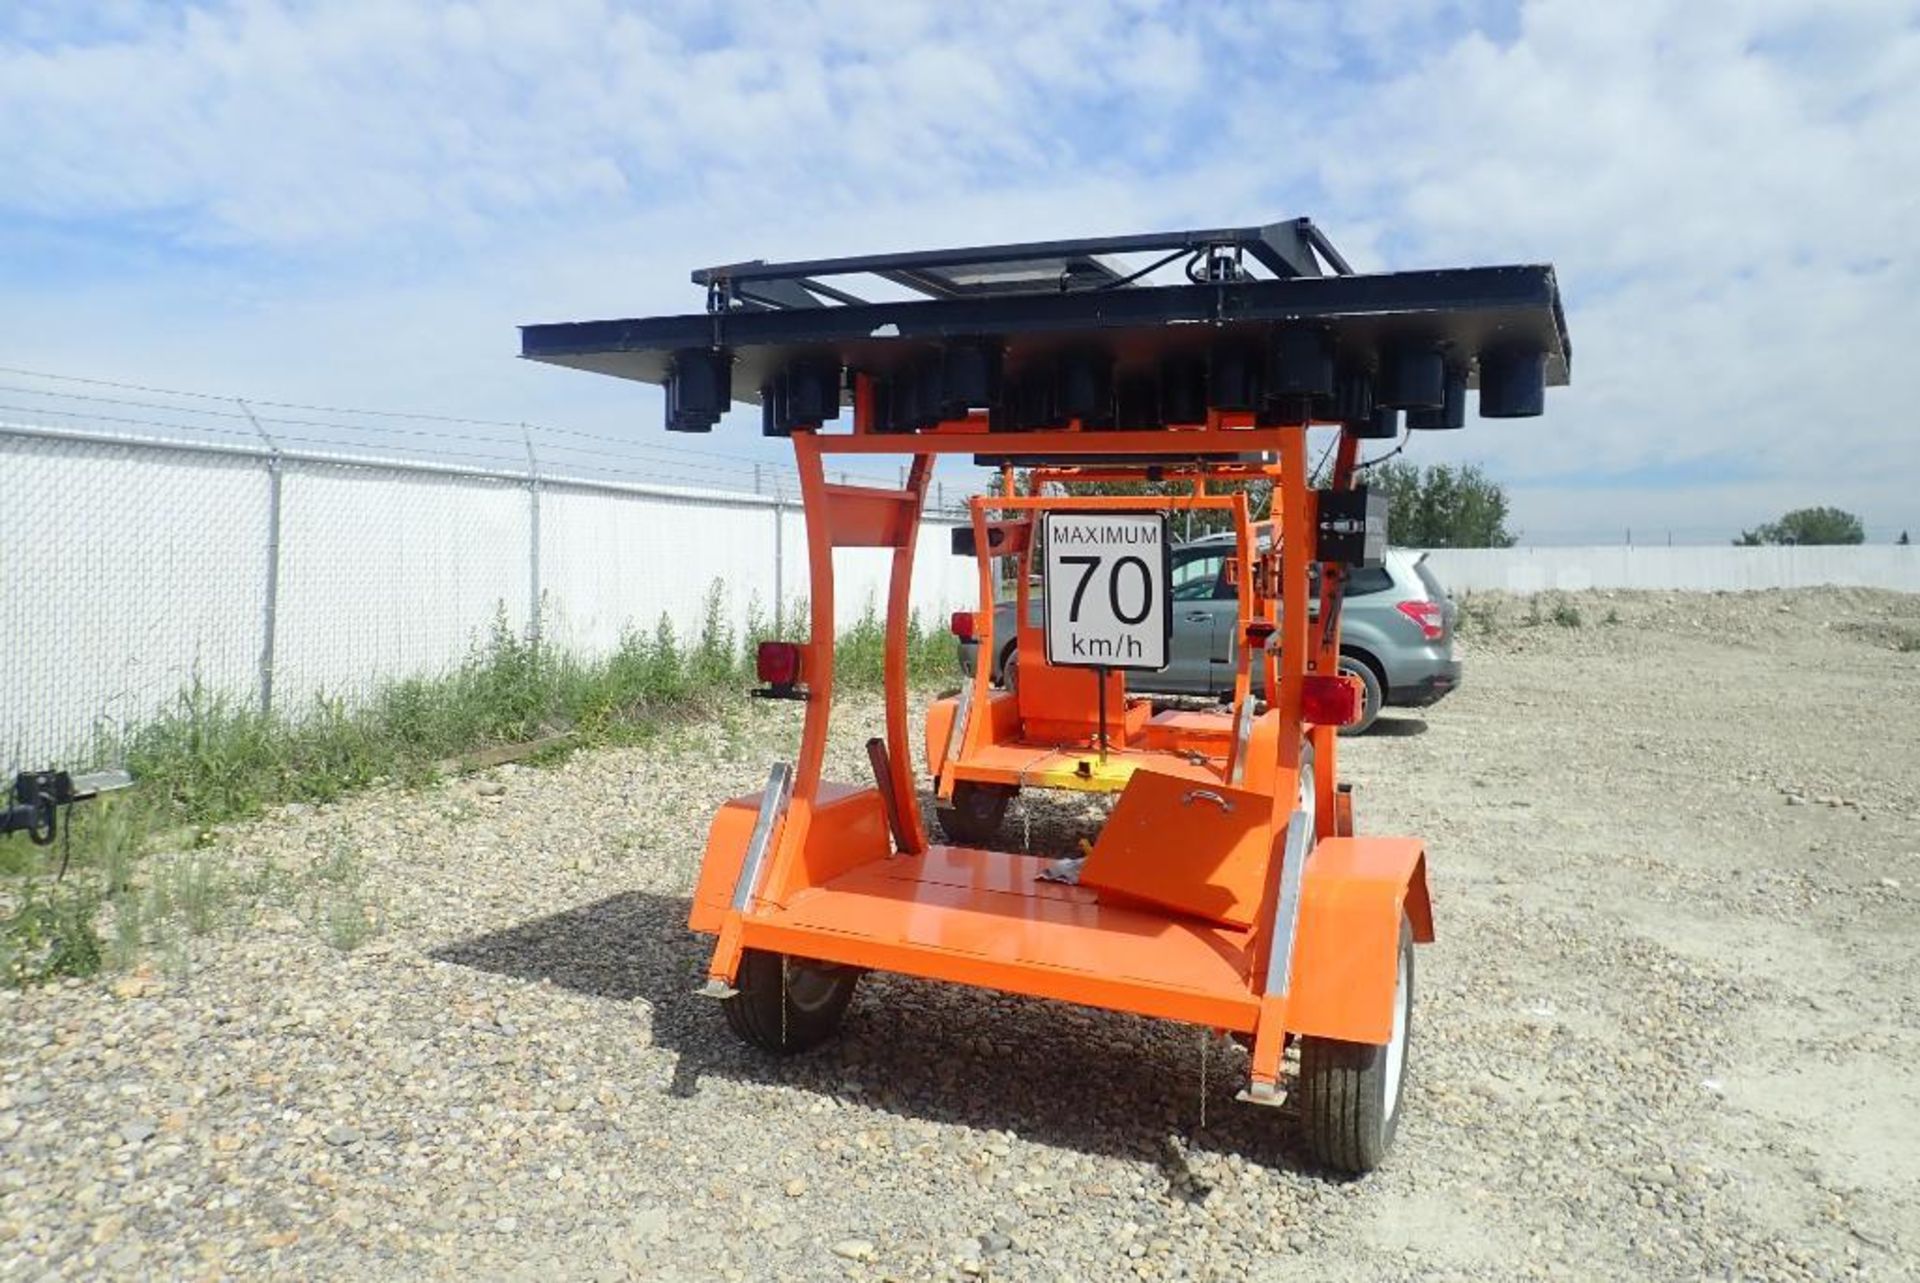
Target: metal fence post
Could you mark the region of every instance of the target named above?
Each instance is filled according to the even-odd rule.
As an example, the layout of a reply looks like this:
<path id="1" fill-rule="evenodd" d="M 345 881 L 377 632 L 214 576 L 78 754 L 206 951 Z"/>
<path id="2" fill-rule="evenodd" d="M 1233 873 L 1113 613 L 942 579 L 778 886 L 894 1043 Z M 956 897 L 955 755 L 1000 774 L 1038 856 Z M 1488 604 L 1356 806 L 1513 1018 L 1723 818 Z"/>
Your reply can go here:
<path id="1" fill-rule="evenodd" d="M 268 496 L 266 565 L 262 627 L 262 642 L 258 665 L 258 681 L 261 715 L 271 715 L 273 708 L 277 631 L 277 601 L 279 589 L 281 551 L 283 473 L 279 445 L 267 432 L 244 399 L 234 399 L 267 447 Z"/>
<path id="2" fill-rule="evenodd" d="M 530 502 L 529 582 L 530 586 L 528 636 L 530 644 L 537 647 L 542 639 L 541 615 L 542 611 L 541 561 L 540 550 L 542 540 L 541 523 L 541 486 L 537 458 L 528 425 L 524 421 L 521 425 L 528 462 L 528 487 Z"/>

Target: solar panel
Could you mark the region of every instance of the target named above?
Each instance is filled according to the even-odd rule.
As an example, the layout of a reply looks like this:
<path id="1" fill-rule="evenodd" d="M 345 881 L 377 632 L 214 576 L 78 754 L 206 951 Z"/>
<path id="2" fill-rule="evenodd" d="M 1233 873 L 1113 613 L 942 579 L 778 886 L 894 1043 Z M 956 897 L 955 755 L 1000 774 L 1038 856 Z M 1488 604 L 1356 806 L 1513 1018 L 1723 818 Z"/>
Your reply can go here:
<path id="1" fill-rule="evenodd" d="M 871 431 L 909 433 L 977 415 L 997 432 L 1066 427 L 1139 429 L 1194 425 L 1217 413 L 1248 415 L 1268 426 L 1337 420 L 1363 436 L 1393 434 L 1401 419 L 1424 430 L 1461 427 L 1468 389 L 1478 388 L 1481 417 L 1526 417 L 1541 414 L 1545 387 L 1568 382 L 1572 354 L 1553 268 L 1527 265 L 1356 274 L 1309 219 L 1267 225 L 782 262 L 749 261 L 696 270 L 691 279 L 708 291 L 705 313 L 523 327 L 522 353 L 526 358 L 665 385 L 670 429 L 707 432 L 735 400 L 761 404 L 764 432 L 778 436 L 840 418 L 860 378 L 871 394 Z M 910 292 L 911 298 L 872 301 L 855 292 L 878 279 Z"/>

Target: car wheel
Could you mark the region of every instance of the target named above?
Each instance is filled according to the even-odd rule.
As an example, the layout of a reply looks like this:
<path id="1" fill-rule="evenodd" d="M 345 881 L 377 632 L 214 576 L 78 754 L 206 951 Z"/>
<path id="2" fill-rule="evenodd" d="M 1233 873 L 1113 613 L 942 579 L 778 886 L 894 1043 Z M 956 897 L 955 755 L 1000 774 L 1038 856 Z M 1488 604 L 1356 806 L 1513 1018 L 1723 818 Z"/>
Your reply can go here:
<path id="1" fill-rule="evenodd" d="M 1017 645 L 1011 645 L 1003 653 L 1000 671 L 1000 684 L 1005 690 L 1018 692 L 1018 658 Z"/>
<path id="2" fill-rule="evenodd" d="M 1383 702 L 1383 690 L 1381 680 L 1370 664 L 1354 655 L 1343 653 L 1339 659 L 1338 671 L 1343 674 L 1350 674 L 1359 678 L 1364 686 L 1363 706 L 1360 719 L 1353 724 L 1340 729 L 1338 733 L 1344 736 L 1362 734 L 1372 726 L 1379 715 Z"/>

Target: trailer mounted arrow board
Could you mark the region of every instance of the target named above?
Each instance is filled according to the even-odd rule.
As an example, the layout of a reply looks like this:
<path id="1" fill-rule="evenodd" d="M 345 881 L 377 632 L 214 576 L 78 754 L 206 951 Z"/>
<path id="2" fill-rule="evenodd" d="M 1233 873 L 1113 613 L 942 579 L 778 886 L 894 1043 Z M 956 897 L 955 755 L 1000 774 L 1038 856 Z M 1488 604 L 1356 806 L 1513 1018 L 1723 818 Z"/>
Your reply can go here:
<path id="1" fill-rule="evenodd" d="M 1044 516 L 1044 575 L 1046 659 L 1049 665 L 1155 671 L 1168 666 L 1171 628 L 1170 593 L 1170 547 L 1165 513 L 1055 512 Z"/>

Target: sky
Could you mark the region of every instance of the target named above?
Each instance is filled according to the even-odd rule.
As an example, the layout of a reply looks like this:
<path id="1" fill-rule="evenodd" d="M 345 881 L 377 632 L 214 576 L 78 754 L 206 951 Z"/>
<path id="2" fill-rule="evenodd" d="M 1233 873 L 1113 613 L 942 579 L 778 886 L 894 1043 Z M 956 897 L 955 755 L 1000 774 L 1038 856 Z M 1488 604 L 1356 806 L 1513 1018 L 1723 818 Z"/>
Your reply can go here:
<path id="1" fill-rule="evenodd" d="M 649 471 L 690 446 L 714 469 L 781 457 L 744 411 L 694 441 L 662 433 L 657 389 L 517 360 L 519 324 L 700 310 L 687 270 L 709 263 L 1313 218 L 1361 271 L 1550 261 L 1564 291 L 1574 351 L 1572 386 L 1550 392 L 1546 416 L 1413 435 L 1405 458 L 1482 464 L 1507 487 L 1526 542 L 1717 542 L 1793 507 L 1831 503 L 1859 513 L 1875 541 L 1920 528 L 1920 265 L 1920 4 L 1589 0 L 1095 4 L 564 0 L 239 2 L 0 0 L 0 407 L 0 419 L 78 424 L 159 417 L 139 395 L 40 375 L 565 428 L 540 439 L 560 459 Z M 416 446 L 476 450 L 457 426 Z"/>

